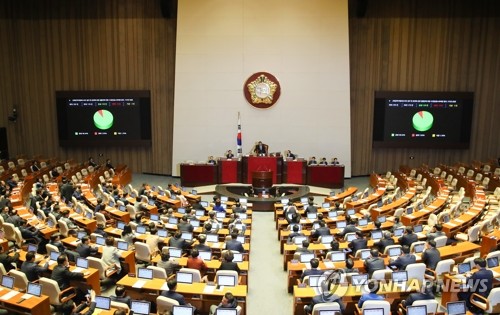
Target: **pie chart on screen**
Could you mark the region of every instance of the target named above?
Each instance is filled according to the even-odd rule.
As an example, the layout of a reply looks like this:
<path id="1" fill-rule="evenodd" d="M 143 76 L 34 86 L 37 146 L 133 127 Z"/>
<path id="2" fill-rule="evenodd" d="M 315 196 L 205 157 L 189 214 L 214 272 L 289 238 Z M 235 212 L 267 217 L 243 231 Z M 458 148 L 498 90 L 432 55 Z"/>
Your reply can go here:
<path id="1" fill-rule="evenodd" d="M 419 111 L 413 115 L 412 121 L 414 129 L 421 132 L 425 132 L 432 128 L 434 120 L 434 119 L 433 115 L 429 112 L 425 111 Z"/>
<path id="2" fill-rule="evenodd" d="M 93 117 L 94 124 L 97 128 L 102 130 L 106 130 L 112 127 L 113 125 L 114 119 L 113 115 L 110 111 L 106 110 L 99 110 L 97 111 L 96 111 Z"/>

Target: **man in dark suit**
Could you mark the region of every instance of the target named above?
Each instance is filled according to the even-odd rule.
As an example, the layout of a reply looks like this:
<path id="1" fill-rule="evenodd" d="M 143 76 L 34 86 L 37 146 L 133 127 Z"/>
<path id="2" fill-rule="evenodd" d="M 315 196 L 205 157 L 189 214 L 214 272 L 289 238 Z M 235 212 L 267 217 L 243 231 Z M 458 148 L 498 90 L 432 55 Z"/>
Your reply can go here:
<path id="1" fill-rule="evenodd" d="M 244 253 L 245 251 L 243 247 L 242 243 L 237 240 L 238 234 L 233 232 L 232 234 L 231 232 L 231 240 L 227 241 L 225 245 L 225 249 L 227 250 L 231 250 L 241 252 L 239 253 Z"/>
<path id="2" fill-rule="evenodd" d="M 343 229 L 343 231 L 339 233 L 339 235 L 342 239 L 348 233 L 357 232 L 358 230 L 356 226 L 357 219 L 348 215 L 346 217 L 347 226 Z"/>
<path id="3" fill-rule="evenodd" d="M 218 270 L 231 270 L 236 271 L 239 275 L 240 273 L 240 269 L 237 263 L 235 262 L 233 262 L 234 256 L 234 254 L 230 251 L 226 251 L 223 256 L 223 260 Z"/>
<path id="4" fill-rule="evenodd" d="M 379 253 L 377 249 L 371 249 L 370 253 L 371 255 L 372 256 L 367 259 L 366 259 L 364 263 L 365 269 L 369 275 L 371 277 L 374 271 L 379 270 L 385 269 L 386 268 L 385 264 L 384 259 L 383 259 L 379 257 Z"/>
<path id="5" fill-rule="evenodd" d="M 411 246 L 411 244 L 419 240 L 417 235 L 413 233 L 413 231 L 412 227 L 408 226 L 406 228 L 403 236 L 399 238 L 399 242 L 402 246 L 403 245 Z"/>
<path id="6" fill-rule="evenodd" d="M 314 252 L 308 249 L 310 243 L 308 240 L 304 240 L 301 247 L 297 247 L 295 251 L 297 253 L 312 253 Z"/>
<path id="7" fill-rule="evenodd" d="M 4 267 L 7 273 L 8 272 L 16 267 L 13 266 L 13 263 L 17 263 L 19 259 L 19 253 L 17 252 L 12 256 L 10 256 L 8 251 L 4 251 L 3 246 L 0 246 L 0 262 Z"/>
<path id="8" fill-rule="evenodd" d="M 356 234 L 356 238 L 351 241 L 348 246 L 352 251 L 355 255 L 357 251 L 361 249 L 366 249 L 368 248 L 367 244 L 367 240 L 364 237 L 363 232 L 359 231 L 357 231 Z"/>
<path id="9" fill-rule="evenodd" d="M 255 145 L 255 146 L 253 151 L 258 155 L 267 155 L 267 146 L 260 141 Z"/>
<path id="10" fill-rule="evenodd" d="M 474 305 L 470 304 L 470 297 L 473 292 L 487 298 L 492 288 L 493 284 L 493 271 L 486 269 L 486 260 L 482 258 L 474 258 L 474 265 L 479 269 L 467 278 L 466 282 L 468 286 L 468 291 L 458 293 L 458 298 L 465 301 L 469 309 L 472 313 L 477 313 L 479 312 Z"/>
<path id="11" fill-rule="evenodd" d="M 314 156 L 308 161 L 308 165 L 317 165 L 317 162 L 315 156 Z"/>
<path id="12" fill-rule="evenodd" d="M 303 236 L 304 234 L 299 231 L 299 226 L 297 225 L 293 225 L 292 230 L 288 237 L 287 242 L 290 243 L 292 242 L 294 237 L 297 236 Z"/>
<path id="13" fill-rule="evenodd" d="M 186 302 L 184 296 L 176 292 L 177 282 L 175 279 L 172 279 L 167 282 L 167 285 L 169 289 L 168 291 L 163 291 L 162 290 L 161 295 L 174 300 L 178 302 L 180 306 L 181 305 L 186 305 Z"/>
<path id="14" fill-rule="evenodd" d="M 90 246 L 90 240 L 88 236 L 86 236 L 81 239 L 81 243 L 77 246 L 76 251 L 79 255 L 81 257 L 85 258 L 89 256 L 93 256 L 98 253 L 98 249 Z"/>
<path id="15" fill-rule="evenodd" d="M 312 236 L 317 238 L 324 235 L 330 235 L 330 229 L 327 227 L 325 222 L 324 221 L 320 221 L 319 224 L 319 228 L 316 229 L 312 234 Z"/>
<path id="16" fill-rule="evenodd" d="M 207 245 L 205 244 L 206 240 L 206 236 L 204 234 L 200 234 L 197 239 L 198 239 L 198 244 L 193 247 L 194 248 L 198 249 L 200 251 L 206 251 L 210 252 L 211 250 L 211 248 Z"/>
<path id="17" fill-rule="evenodd" d="M 391 234 L 389 231 L 385 231 L 384 233 L 384 237 L 378 242 L 374 244 L 380 252 L 384 252 L 386 247 L 395 244 L 394 239 L 393 239 Z"/>
<path id="18" fill-rule="evenodd" d="M 317 213 L 318 211 L 317 207 L 314 204 L 314 199 L 312 198 L 310 198 L 308 202 L 308 206 L 306 207 L 305 212 L 306 217 L 308 213 Z"/>
<path id="19" fill-rule="evenodd" d="M 296 157 L 295 153 L 294 155 L 290 150 L 287 150 L 286 153 L 285 157 L 288 158 L 290 158 L 294 160 Z"/>
<path id="20" fill-rule="evenodd" d="M 319 263 L 319 259 L 315 258 L 314 258 L 310 260 L 311 269 L 306 269 L 303 271 L 301 279 L 303 280 L 306 276 L 318 275 L 322 275 L 324 272 L 324 270 L 322 270 L 318 269 Z"/>
<path id="21" fill-rule="evenodd" d="M 41 275 L 48 270 L 48 260 L 43 267 L 39 266 L 35 261 L 36 253 L 32 251 L 27 253 L 26 254 L 26 260 L 22 263 L 21 267 L 21 271 L 25 273 L 28 280 L 28 281 L 32 282 L 38 280 L 40 275 Z"/>
<path id="22" fill-rule="evenodd" d="M 185 240 L 180 236 L 182 236 L 182 232 L 179 230 L 177 230 L 174 235 L 174 236 L 169 239 L 168 244 L 169 247 L 174 247 L 186 250 L 191 244 L 189 241 Z"/>
<path id="23" fill-rule="evenodd" d="M 442 231 L 442 225 L 438 223 L 432 228 L 430 233 L 428 234 L 427 235 L 427 241 L 433 240 L 437 237 L 442 236 L 446 236 L 446 233 Z"/>
<path id="24" fill-rule="evenodd" d="M 84 273 L 78 272 L 73 272 L 69 271 L 69 264 L 67 256 L 64 254 L 60 254 L 57 260 L 57 264 L 52 272 L 51 279 L 57 282 L 61 290 L 65 290 L 71 286 L 70 281 L 73 280 L 84 280 Z"/>
<path id="25" fill-rule="evenodd" d="M 117 285 L 115 289 L 115 296 L 110 296 L 111 300 L 116 302 L 123 303 L 129 306 L 130 308 L 131 301 L 131 297 L 127 296 L 126 293 L 125 287 L 121 285 Z"/>
<path id="26" fill-rule="evenodd" d="M 410 247 L 406 245 L 405 245 L 403 246 L 402 247 L 402 255 L 398 257 L 395 261 L 389 263 L 389 267 L 400 270 L 405 270 L 407 265 L 411 264 L 416 263 L 416 256 L 412 254 L 410 254 Z"/>
<path id="27" fill-rule="evenodd" d="M 422 260 L 426 265 L 428 269 L 436 270 L 435 269 L 437 265 L 437 264 L 441 259 L 439 250 L 436 248 L 436 244 L 434 240 L 432 240 L 427 243 L 426 248 L 422 255 Z"/>
<path id="28" fill-rule="evenodd" d="M 73 184 L 65 179 L 63 180 L 63 184 L 60 189 L 60 193 L 62 198 L 64 198 L 65 202 L 67 203 L 71 202 L 74 191 L 74 189 Z"/>
<path id="29" fill-rule="evenodd" d="M 415 301 L 424 300 L 431 300 L 435 299 L 435 297 L 432 291 L 433 287 L 432 282 L 426 281 L 425 281 L 424 285 L 421 286 L 420 291 L 421 292 L 412 293 L 409 295 L 407 299 L 402 301 L 402 305 L 405 307 L 410 306 L 412 306 Z"/>

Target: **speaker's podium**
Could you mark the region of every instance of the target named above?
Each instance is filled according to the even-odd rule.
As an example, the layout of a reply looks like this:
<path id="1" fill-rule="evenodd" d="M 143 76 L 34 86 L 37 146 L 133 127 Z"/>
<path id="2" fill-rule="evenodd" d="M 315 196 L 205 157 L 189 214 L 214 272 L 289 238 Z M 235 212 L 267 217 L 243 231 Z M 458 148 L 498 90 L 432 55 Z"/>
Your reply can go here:
<path id="1" fill-rule="evenodd" d="M 253 184 L 253 172 L 270 172 L 272 179 L 272 184 L 278 184 L 282 183 L 282 167 L 283 161 L 281 156 L 246 156 L 242 158 L 242 183 Z"/>

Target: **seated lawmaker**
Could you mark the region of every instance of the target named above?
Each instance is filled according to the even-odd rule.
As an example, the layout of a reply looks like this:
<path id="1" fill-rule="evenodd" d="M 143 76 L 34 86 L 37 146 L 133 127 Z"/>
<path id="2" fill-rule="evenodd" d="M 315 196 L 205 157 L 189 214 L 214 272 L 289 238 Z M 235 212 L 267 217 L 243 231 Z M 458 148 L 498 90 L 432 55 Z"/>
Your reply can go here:
<path id="1" fill-rule="evenodd" d="M 232 150 L 228 150 L 225 155 L 226 158 L 229 159 L 233 159 L 235 157 L 233 153 L 232 154 Z"/>
<path id="2" fill-rule="evenodd" d="M 309 161 L 308 160 L 308 165 L 317 165 L 317 162 L 315 156 L 311 157 Z"/>
<path id="3" fill-rule="evenodd" d="M 332 159 L 331 164 L 332 165 L 339 165 L 340 164 L 337 158 L 336 157 Z"/>
<path id="4" fill-rule="evenodd" d="M 268 154 L 267 149 L 268 151 L 268 146 L 264 144 L 260 141 L 255 145 L 253 152 L 257 155 L 266 155 Z"/>

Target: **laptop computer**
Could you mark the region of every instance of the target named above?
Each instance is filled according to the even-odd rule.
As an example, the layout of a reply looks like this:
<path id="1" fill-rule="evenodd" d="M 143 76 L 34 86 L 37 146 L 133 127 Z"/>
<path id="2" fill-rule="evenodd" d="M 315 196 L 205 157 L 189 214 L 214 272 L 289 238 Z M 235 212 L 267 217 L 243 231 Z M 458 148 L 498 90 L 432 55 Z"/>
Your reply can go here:
<path id="1" fill-rule="evenodd" d="M 99 296 L 95 296 L 95 300 L 94 300 L 96 304 L 96 308 L 99 309 L 106 310 L 110 310 L 111 306 L 111 301 L 110 297 Z"/>
<path id="2" fill-rule="evenodd" d="M 406 314 L 409 315 L 427 315 L 427 309 L 426 305 L 421 305 L 417 306 L 407 306 L 407 310 Z"/>
<path id="3" fill-rule="evenodd" d="M 299 245 L 301 245 L 303 241 L 308 239 L 308 237 L 306 236 L 302 236 L 298 235 L 300 236 L 296 236 L 293 238 L 294 244 Z"/>
<path id="4" fill-rule="evenodd" d="M 458 263 L 457 269 L 459 274 L 463 274 L 471 271 L 471 264 L 469 263 L 460 263 L 459 265 Z"/>
<path id="5" fill-rule="evenodd" d="M 124 205 L 120 205 L 118 209 L 123 212 L 127 211 L 126 210 L 126 206 Z"/>
<path id="6" fill-rule="evenodd" d="M 362 250 L 361 253 L 361 259 L 364 260 L 368 259 L 371 255 L 371 253 L 369 249 L 365 250 Z"/>
<path id="7" fill-rule="evenodd" d="M 414 208 L 412 207 L 408 207 L 406 210 L 407 215 L 412 215 L 414 211 Z"/>
<path id="8" fill-rule="evenodd" d="M 334 218 L 338 216 L 338 215 L 337 211 L 333 210 L 328 212 L 328 217 L 330 218 Z"/>
<path id="9" fill-rule="evenodd" d="M 26 293 L 35 296 L 40 297 L 41 295 L 42 290 L 42 286 L 41 284 L 29 282 L 27 286 L 27 288 Z"/>
<path id="10" fill-rule="evenodd" d="M 395 237 L 399 237 L 403 235 L 404 233 L 404 228 L 398 228 L 393 231 Z"/>
<path id="11" fill-rule="evenodd" d="M 193 233 L 187 232 L 182 232 L 181 238 L 185 240 L 192 240 L 193 238 Z"/>
<path id="12" fill-rule="evenodd" d="M 395 282 L 407 282 L 408 280 L 408 276 L 407 271 L 394 271 L 391 273 L 392 281 Z"/>
<path id="13" fill-rule="evenodd" d="M 218 243 L 216 242 L 220 241 L 218 239 L 218 235 L 216 234 L 207 234 L 206 237 L 206 242 Z"/>
<path id="14" fill-rule="evenodd" d="M 423 230 L 423 226 L 421 225 L 415 225 L 413 228 L 414 233 L 421 233 Z"/>
<path id="15" fill-rule="evenodd" d="M 195 228 L 199 227 L 200 225 L 200 221 L 198 220 L 190 220 L 190 224 Z"/>
<path id="16" fill-rule="evenodd" d="M 150 216 L 150 220 L 156 222 L 159 220 L 159 216 L 156 214 L 151 214 Z"/>
<path id="17" fill-rule="evenodd" d="M 224 219 L 226 217 L 226 213 L 224 212 L 216 212 L 216 218 L 220 219 Z"/>
<path id="18" fill-rule="evenodd" d="M 171 224 L 178 224 L 178 218 L 174 217 L 170 217 L 168 220 L 168 223 Z"/>
<path id="19" fill-rule="evenodd" d="M 487 259 L 487 264 L 488 268 L 493 268 L 498 266 L 499 264 L 498 257 L 491 257 Z"/>
<path id="20" fill-rule="evenodd" d="M 146 227 L 142 225 L 138 225 L 136 228 L 136 233 L 139 234 L 145 234 L 146 232 Z"/>
<path id="21" fill-rule="evenodd" d="M 363 310 L 363 315 L 384 315 L 384 309 L 382 308 L 374 308 L 372 309 L 367 309 Z"/>
<path id="22" fill-rule="evenodd" d="M 204 207 L 208 207 L 209 206 L 209 202 L 205 201 L 200 201 L 200 205 Z"/>
<path id="23" fill-rule="evenodd" d="M 316 257 L 314 253 L 301 253 L 300 256 L 300 262 L 303 263 L 310 263 L 310 260 Z"/>
<path id="24" fill-rule="evenodd" d="M 237 237 L 237 241 L 238 241 L 243 244 L 245 243 L 245 237 L 242 235 L 238 236 Z"/>
<path id="25" fill-rule="evenodd" d="M 109 206 L 110 207 L 114 207 L 115 203 L 114 201 L 110 200 L 108 204 Z"/>
<path id="26" fill-rule="evenodd" d="M 14 285 L 14 277 L 8 276 L 3 274 L 1 284 L 4 287 L 9 288 L 7 289 L 12 289 Z"/>
<path id="27" fill-rule="evenodd" d="M 159 229 L 157 232 L 158 236 L 164 238 L 168 237 L 168 231 L 164 229 Z"/>
<path id="28" fill-rule="evenodd" d="M 33 252 L 37 253 L 38 249 L 38 246 L 35 244 L 28 244 L 27 251 L 28 252 Z"/>
<path id="29" fill-rule="evenodd" d="M 307 219 L 313 220 L 317 218 L 317 213 L 308 213 L 307 215 Z"/>
<path id="30" fill-rule="evenodd" d="M 393 248 L 389 248 L 388 252 L 388 256 L 391 257 L 396 257 L 401 255 L 401 248 L 399 247 L 395 247 Z"/>
<path id="31" fill-rule="evenodd" d="M 161 196 L 165 196 L 165 191 L 161 190 L 157 193 Z"/>
<path id="32" fill-rule="evenodd" d="M 117 247 L 118 249 L 123 251 L 127 251 L 129 246 L 128 242 L 124 241 L 117 241 Z"/>
<path id="33" fill-rule="evenodd" d="M 331 205 L 330 204 L 329 202 L 326 202 L 322 203 L 322 208 L 325 209 L 329 209 Z"/>
<path id="34" fill-rule="evenodd" d="M 368 220 L 366 219 L 360 219 L 358 222 L 358 226 L 366 226 L 368 224 Z"/>
<path id="35" fill-rule="evenodd" d="M 141 301 L 133 300 L 131 301 L 130 310 L 134 312 L 134 314 L 145 315 L 149 315 L 151 307 L 151 302 L 147 301 Z"/>
<path id="36" fill-rule="evenodd" d="M 351 281 L 352 285 L 356 286 L 365 285 L 368 281 L 368 274 L 356 274 L 351 276 Z"/>
<path id="37" fill-rule="evenodd" d="M 179 271 L 176 275 L 176 281 L 179 283 L 193 284 L 193 274 L 191 273 L 183 272 Z"/>
<path id="38" fill-rule="evenodd" d="M 346 237 L 347 242 L 351 242 L 352 240 L 356 239 L 356 234 L 347 234 Z"/>
<path id="39" fill-rule="evenodd" d="M 197 195 L 197 190 L 196 189 L 192 189 L 191 192 L 192 195 Z"/>
<path id="40" fill-rule="evenodd" d="M 342 262 L 346 260 L 346 253 L 342 251 L 335 251 L 330 254 L 330 260 L 333 262 Z"/>
<path id="41" fill-rule="evenodd" d="M 231 309 L 227 308 L 217 308 L 215 312 L 215 315 L 237 315 L 237 309 L 235 308 Z"/>
<path id="42" fill-rule="evenodd" d="M 199 257 L 205 261 L 210 261 L 212 256 L 212 253 L 209 251 L 200 251 L 199 253 Z"/>
<path id="43" fill-rule="evenodd" d="M 197 217 L 201 217 L 205 215 L 205 210 L 196 210 L 195 215 Z"/>
<path id="44" fill-rule="evenodd" d="M 80 268 L 84 269 L 88 269 L 89 264 L 88 259 L 81 257 L 77 257 L 76 264 L 77 267 Z"/>
<path id="45" fill-rule="evenodd" d="M 177 248 L 169 248 L 169 256 L 175 258 L 180 258 L 182 255 L 182 250 Z"/>
<path id="46" fill-rule="evenodd" d="M 338 229 L 342 229 L 346 227 L 347 226 L 347 222 L 344 220 L 340 220 L 342 221 L 338 221 L 336 222 L 336 226 Z"/>
<path id="47" fill-rule="evenodd" d="M 153 271 L 152 269 L 144 268 L 138 268 L 138 272 L 137 277 L 140 278 L 149 280 L 153 279 Z"/>
<path id="48" fill-rule="evenodd" d="M 231 286 L 233 287 L 237 285 L 237 277 L 230 275 L 217 275 L 217 285 L 222 286 Z"/>
<path id="49" fill-rule="evenodd" d="M 155 201 L 153 199 L 149 199 L 148 203 L 150 206 L 154 206 L 155 205 Z"/>
<path id="50" fill-rule="evenodd" d="M 49 259 L 53 261 L 57 261 L 58 258 L 60 254 L 59 252 L 52 251 L 51 253 L 50 251 Z"/>
<path id="51" fill-rule="evenodd" d="M 248 199 L 246 198 L 240 198 L 239 201 L 241 205 L 246 205 L 248 203 Z"/>
<path id="52" fill-rule="evenodd" d="M 387 216 L 379 216 L 377 219 L 377 221 L 381 223 L 385 223 L 387 218 L 385 217 Z"/>
<path id="53" fill-rule="evenodd" d="M 283 205 L 287 205 L 289 203 L 289 199 L 281 199 L 281 204 Z"/>
<path id="54" fill-rule="evenodd" d="M 177 212 L 181 214 L 186 214 L 186 209 L 184 208 L 179 208 L 178 207 Z"/>
<path id="55" fill-rule="evenodd" d="M 237 262 L 236 263 L 244 261 L 243 260 L 243 254 L 241 253 L 234 253 L 233 256 L 234 254 L 233 262 Z"/>
<path id="56" fill-rule="evenodd" d="M 326 280 L 326 276 L 322 275 L 310 275 L 309 278 L 309 286 L 312 287 L 317 287 L 321 286 L 321 283 Z"/>
<path id="57" fill-rule="evenodd" d="M 378 240 L 382 239 L 383 234 L 382 231 L 376 230 L 378 231 L 371 231 L 371 238 L 374 240 Z"/>
<path id="58" fill-rule="evenodd" d="M 80 231 L 78 232 L 77 233 L 77 238 L 78 240 L 82 240 L 83 237 L 87 236 L 87 233 L 84 231 Z"/>
<path id="59" fill-rule="evenodd" d="M 413 247 L 414 253 L 421 253 L 423 252 L 425 248 L 425 244 L 423 243 L 421 244 L 417 244 Z"/>
<path id="60" fill-rule="evenodd" d="M 351 215 L 349 216 L 355 215 L 356 211 L 355 213 L 355 209 L 347 209 L 347 215 Z"/>
<path id="61" fill-rule="evenodd" d="M 448 315 L 465 315 L 466 313 L 466 305 L 465 301 L 459 301 L 455 302 L 448 302 L 446 306 Z"/>
<path id="62" fill-rule="evenodd" d="M 321 238 L 321 243 L 323 244 L 327 244 L 331 243 L 334 239 L 334 236 L 332 235 L 322 235 Z"/>
<path id="63" fill-rule="evenodd" d="M 193 315 L 194 313 L 194 308 L 190 306 L 182 305 L 173 305 L 171 314 L 174 315 Z"/>
<path id="64" fill-rule="evenodd" d="M 226 196 L 221 196 L 220 199 L 221 202 L 224 203 L 228 202 L 228 197 Z"/>
<path id="65" fill-rule="evenodd" d="M 105 244 L 105 238 L 101 236 L 97 236 L 96 239 L 96 244 L 99 245 L 104 246 Z"/>

